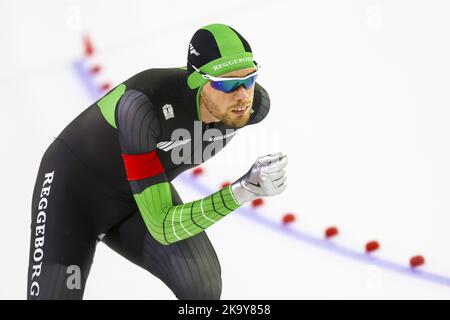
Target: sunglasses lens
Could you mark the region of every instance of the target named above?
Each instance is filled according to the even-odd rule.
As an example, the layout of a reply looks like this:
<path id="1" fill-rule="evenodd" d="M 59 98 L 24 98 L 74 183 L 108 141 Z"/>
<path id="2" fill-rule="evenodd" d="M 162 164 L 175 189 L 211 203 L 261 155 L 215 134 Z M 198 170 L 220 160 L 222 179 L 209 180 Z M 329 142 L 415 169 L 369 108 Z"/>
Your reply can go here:
<path id="1" fill-rule="evenodd" d="M 219 90 L 226 93 L 230 93 L 236 90 L 241 86 L 244 85 L 244 86 L 247 90 L 251 88 L 256 80 L 257 75 L 256 75 L 244 80 L 239 79 L 235 80 L 213 81 L 211 81 L 211 85 L 214 89 Z"/>

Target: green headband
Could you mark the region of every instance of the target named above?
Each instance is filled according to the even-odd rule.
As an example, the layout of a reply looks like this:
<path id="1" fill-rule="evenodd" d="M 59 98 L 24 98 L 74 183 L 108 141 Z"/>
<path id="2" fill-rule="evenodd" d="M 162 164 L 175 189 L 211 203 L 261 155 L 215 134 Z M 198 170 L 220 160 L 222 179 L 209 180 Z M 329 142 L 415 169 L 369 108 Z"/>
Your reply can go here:
<path id="1" fill-rule="evenodd" d="M 201 67 L 195 66 L 200 70 L 205 73 L 212 76 L 219 76 L 223 74 L 241 69 L 247 68 L 256 67 L 253 60 L 253 53 L 249 52 L 244 52 L 238 54 L 224 57 L 214 60 Z M 189 76 L 187 81 L 188 85 L 191 89 L 194 89 L 204 85 L 209 81 L 203 78 L 201 74 L 194 70 Z"/>

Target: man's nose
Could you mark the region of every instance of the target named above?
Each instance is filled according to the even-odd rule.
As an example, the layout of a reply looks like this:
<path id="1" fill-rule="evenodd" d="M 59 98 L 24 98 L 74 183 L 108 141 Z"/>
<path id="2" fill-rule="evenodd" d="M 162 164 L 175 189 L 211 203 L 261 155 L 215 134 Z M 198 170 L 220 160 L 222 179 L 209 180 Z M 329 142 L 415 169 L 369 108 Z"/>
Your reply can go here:
<path id="1" fill-rule="evenodd" d="M 234 95 L 237 100 L 240 100 L 247 99 L 249 95 L 248 96 L 248 92 L 244 85 L 241 85 L 239 88 L 234 91 Z"/>

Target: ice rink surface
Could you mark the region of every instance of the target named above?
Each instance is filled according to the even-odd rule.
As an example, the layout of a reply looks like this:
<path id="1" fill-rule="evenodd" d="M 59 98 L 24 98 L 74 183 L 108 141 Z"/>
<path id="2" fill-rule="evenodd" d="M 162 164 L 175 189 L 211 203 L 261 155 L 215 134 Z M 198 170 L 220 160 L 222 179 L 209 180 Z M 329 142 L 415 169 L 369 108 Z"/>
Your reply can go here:
<path id="1" fill-rule="evenodd" d="M 209 23 L 222 22 L 236 29 L 250 42 L 256 59 L 263 67 L 258 82 L 266 88 L 271 98 L 271 112 L 261 124 L 242 129 L 224 150 L 204 164 L 204 174 L 194 180 L 189 173 L 174 182 L 184 201 L 192 201 L 218 189 L 223 181 L 233 181 L 247 171 L 257 156 L 281 151 L 289 156 L 288 189 L 280 196 L 266 199 L 264 206 L 253 212 L 249 205 L 206 230 L 221 261 L 223 280 L 223 299 L 450 299 L 450 257 L 450 94 L 449 1 L 346 1 L 229 1 L 221 4 L 209 1 L 22 1 L 0 0 L 0 82 L 2 121 L 0 128 L 1 152 L 3 223 L 0 241 L 3 262 L 0 268 L 0 299 L 24 299 L 26 294 L 31 196 L 40 160 L 46 148 L 68 123 L 96 99 L 77 72 L 76 63 L 101 64 L 104 70 L 94 81 L 115 85 L 142 70 L 155 67 L 176 67 L 185 65 L 189 40 L 197 29 Z M 85 299 L 174 299 L 172 292 L 156 278 L 127 261 L 104 245 L 99 243 L 85 293 Z M 82 37 L 87 33 L 95 45 L 95 55 L 88 60 L 84 58 Z M 372 254 L 374 261 L 364 257 L 364 245 L 371 240 L 378 240 L 382 248 Z M 409 258 L 418 254 L 423 255 L 427 263 L 415 271 L 408 271 Z M 339 236 L 326 241 L 322 233 L 329 226 L 338 226 Z M 280 226 L 285 213 L 295 213 L 296 221 L 287 227 Z M 383 262 L 406 268 L 395 271 Z M 439 281 L 430 280 L 425 274 L 439 275 Z"/>

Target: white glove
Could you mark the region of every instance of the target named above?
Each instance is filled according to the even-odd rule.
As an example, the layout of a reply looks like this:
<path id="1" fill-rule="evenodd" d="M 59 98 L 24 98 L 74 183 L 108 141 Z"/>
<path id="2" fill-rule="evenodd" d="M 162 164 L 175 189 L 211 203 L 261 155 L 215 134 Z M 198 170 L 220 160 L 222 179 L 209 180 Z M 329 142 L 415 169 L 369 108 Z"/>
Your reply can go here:
<path id="1" fill-rule="evenodd" d="M 258 158 L 250 170 L 243 176 L 232 184 L 231 187 L 232 192 L 237 202 L 241 205 L 256 198 L 263 196 L 271 196 L 279 194 L 286 189 L 286 177 L 284 168 L 287 166 L 287 157 L 281 153 L 275 154 L 276 155 L 271 154 L 264 156 Z"/>

